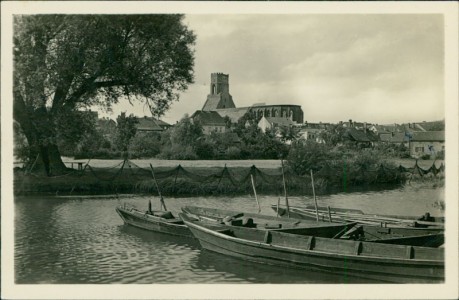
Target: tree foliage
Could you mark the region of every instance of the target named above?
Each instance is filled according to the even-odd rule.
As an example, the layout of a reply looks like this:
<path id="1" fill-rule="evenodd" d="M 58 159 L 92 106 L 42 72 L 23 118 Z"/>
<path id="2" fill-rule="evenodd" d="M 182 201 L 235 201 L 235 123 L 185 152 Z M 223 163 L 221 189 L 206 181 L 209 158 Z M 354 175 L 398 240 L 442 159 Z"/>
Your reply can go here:
<path id="1" fill-rule="evenodd" d="M 192 48 L 196 36 L 182 23 L 183 15 L 164 15 L 17 15 L 14 20 L 14 119 L 19 122 L 31 148 L 31 157 L 39 153 L 48 174 L 55 172 L 64 167 L 60 158 L 56 140 L 58 124 L 63 120 L 59 116 L 88 106 L 99 105 L 107 108 L 125 97 L 129 101 L 138 100 L 144 102 L 155 116 L 161 116 L 179 96 L 179 92 L 185 90 L 193 80 L 193 70 L 194 56 Z"/>
<path id="2" fill-rule="evenodd" d="M 125 112 L 122 112 L 117 118 L 117 123 L 115 139 L 115 143 L 119 150 L 126 152 L 128 151 L 128 147 L 132 138 L 136 135 L 137 129 L 136 125 L 138 124 L 138 120 L 135 116 L 131 114 L 127 117 Z"/>
<path id="3" fill-rule="evenodd" d="M 328 145 L 311 141 L 303 141 L 301 140 L 296 142 L 292 143 L 287 159 L 288 160 L 288 164 L 297 174 L 301 175 L 308 174 L 310 170 L 316 171 L 322 168 L 333 156 Z"/>
<path id="4" fill-rule="evenodd" d="M 324 140 L 327 145 L 334 146 L 341 144 L 347 141 L 346 134 L 346 128 L 341 125 L 343 124 L 331 124 L 326 130 L 320 133 L 320 137 Z"/>
<path id="5" fill-rule="evenodd" d="M 280 135 L 280 139 L 281 141 L 290 143 L 294 141 L 298 140 L 299 136 L 300 136 L 299 131 L 300 130 L 296 127 L 290 126 L 281 126 L 278 131 Z"/>
<path id="6" fill-rule="evenodd" d="M 91 146 L 85 144 L 89 142 L 96 144 L 103 138 L 96 129 L 97 118 L 89 112 L 81 111 L 70 111 L 70 110 L 56 116 L 56 138 L 57 144 L 62 155 L 74 155 L 75 151 L 79 151 L 85 148 L 90 148 L 94 149 L 95 145 Z"/>

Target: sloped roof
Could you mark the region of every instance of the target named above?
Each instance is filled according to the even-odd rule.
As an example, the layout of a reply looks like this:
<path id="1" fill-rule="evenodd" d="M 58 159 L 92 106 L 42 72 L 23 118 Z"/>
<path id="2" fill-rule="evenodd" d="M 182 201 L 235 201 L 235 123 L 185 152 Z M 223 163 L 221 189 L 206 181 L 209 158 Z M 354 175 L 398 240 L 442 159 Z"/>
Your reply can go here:
<path id="1" fill-rule="evenodd" d="M 418 125 L 425 129 L 427 131 L 438 131 L 445 128 L 445 122 L 444 120 L 442 121 L 436 121 L 424 122 L 416 123 L 416 125 Z"/>
<path id="2" fill-rule="evenodd" d="M 364 132 L 363 130 L 359 130 L 353 127 L 347 129 L 348 136 L 352 139 L 357 142 L 366 142 L 379 141 L 379 137 L 377 135 L 370 131 Z"/>
<path id="3" fill-rule="evenodd" d="M 230 108 L 220 109 L 216 110 L 220 116 L 224 117 L 228 116 L 231 120 L 231 122 L 236 123 L 237 123 L 238 120 L 248 112 L 249 108 L 250 107 L 243 107 L 241 108 Z"/>
<path id="4" fill-rule="evenodd" d="M 432 142 L 436 141 L 441 142 L 445 141 L 445 132 L 443 131 L 427 131 L 423 132 L 413 132 L 411 141 L 428 141 Z"/>
<path id="5" fill-rule="evenodd" d="M 388 133 L 380 134 L 380 140 L 383 142 L 397 143 L 401 143 L 409 141 L 409 133 L 401 132 L 397 132 L 393 133 Z"/>
<path id="6" fill-rule="evenodd" d="M 203 106 L 202 110 L 209 111 L 211 111 L 216 110 L 221 99 L 221 95 L 217 94 L 215 95 L 208 95 L 207 99 Z"/>
<path id="7" fill-rule="evenodd" d="M 307 122 L 307 123 L 301 125 L 301 128 L 304 129 L 327 129 L 330 125 L 330 123 L 311 123 Z"/>
<path id="8" fill-rule="evenodd" d="M 287 118 L 283 117 L 263 117 L 271 124 L 280 125 L 285 126 L 296 125 L 297 123 Z"/>
<path id="9" fill-rule="evenodd" d="M 169 127 L 170 125 L 164 121 L 158 120 L 152 117 L 145 117 L 141 118 L 137 118 L 138 122 L 136 126 L 138 131 L 161 131 L 165 129 L 162 127 Z"/>
<path id="10" fill-rule="evenodd" d="M 192 119 L 200 122 L 202 126 L 207 126 L 211 125 L 218 126 L 225 126 L 226 124 L 225 120 L 224 119 L 220 114 L 215 111 L 203 111 L 197 110 L 191 117 Z"/>

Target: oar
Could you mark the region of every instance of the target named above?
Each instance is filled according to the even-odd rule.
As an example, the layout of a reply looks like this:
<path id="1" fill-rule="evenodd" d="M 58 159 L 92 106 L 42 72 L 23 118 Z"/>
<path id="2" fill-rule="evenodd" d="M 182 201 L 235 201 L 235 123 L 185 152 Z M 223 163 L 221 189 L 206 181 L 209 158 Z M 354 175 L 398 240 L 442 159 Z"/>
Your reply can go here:
<path id="1" fill-rule="evenodd" d="M 255 199 L 257 203 L 258 207 L 258 213 L 262 212 L 261 211 L 261 209 L 257 196 L 256 189 L 252 173 L 250 176 L 251 176 L 251 181 L 254 193 Z"/>
<path id="2" fill-rule="evenodd" d="M 159 188 L 159 186 L 155 177 L 155 176 L 152 165 L 150 162 L 151 171 L 156 187 L 159 195 L 161 204 L 163 209 L 166 211 L 167 211 L 166 204 L 165 206 L 164 200 L 161 194 L 161 192 Z"/>

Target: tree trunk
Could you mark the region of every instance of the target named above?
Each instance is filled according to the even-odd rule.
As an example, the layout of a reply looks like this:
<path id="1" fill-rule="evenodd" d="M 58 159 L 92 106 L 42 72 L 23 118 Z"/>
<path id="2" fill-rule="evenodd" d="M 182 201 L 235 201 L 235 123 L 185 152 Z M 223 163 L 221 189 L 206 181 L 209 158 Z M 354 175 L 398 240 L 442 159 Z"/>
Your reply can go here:
<path id="1" fill-rule="evenodd" d="M 68 171 L 65 165 L 62 161 L 58 148 L 54 141 L 56 140 L 54 136 L 54 127 L 45 108 L 33 110 L 27 109 L 21 98 L 15 96 L 15 100 L 13 110 L 15 120 L 18 121 L 26 138 L 29 145 L 29 161 L 27 168 L 30 172 L 37 173 L 42 173 L 48 176 L 62 175 L 68 172 Z"/>
<path id="2" fill-rule="evenodd" d="M 31 151 L 30 163 L 29 164 L 29 171 L 33 173 L 40 173 L 44 174 L 48 176 L 53 176 L 60 175 L 68 173 L 68 169 L 63 162 L 58 149 L 57 145 L 53 144 L 46 145 L 41 145 L 33 147 L 39 151 Z"/>

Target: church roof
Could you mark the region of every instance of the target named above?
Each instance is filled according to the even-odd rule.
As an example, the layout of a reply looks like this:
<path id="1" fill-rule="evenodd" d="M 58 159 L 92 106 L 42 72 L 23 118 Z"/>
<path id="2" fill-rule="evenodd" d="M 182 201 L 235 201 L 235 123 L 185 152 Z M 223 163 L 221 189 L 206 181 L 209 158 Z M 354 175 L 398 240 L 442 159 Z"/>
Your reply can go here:
<path id="1" fill-rule="evenodd" d="M 218 106 L 221 99 L 222 98 L 218 95 L 208 95 L 207 99 L 202 109 L 204 111 L 212 111 L 216 110 Z"/>
<path id="2" fill-rule="evenodd" d="M 209 125 L 225 126 L 227 124 L 226 123 L 223 117 L 219 115 L 216 111 L 201 111 L 199 110 L 194 113 L 191 117 L 193 120 L 198 121 L 204 126 Z"/>
<path id="3" fill-rule="evenodd" d="M 220 109 L 216 110 L 220 116 L 224 117 L 228 116 L 231 120 L 231 122 L 236 123 L 237 123 L 239 119 L 247 113 L 249 109 L 249 107 L 243 107 L 241 108 L 232 108 Z"/>

